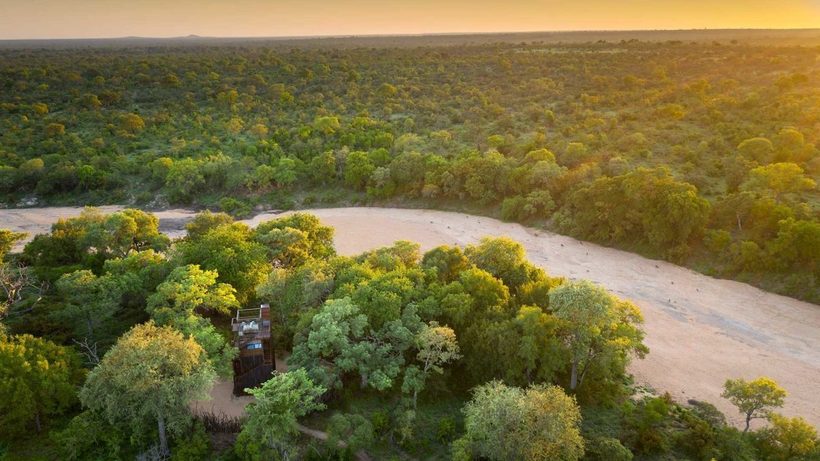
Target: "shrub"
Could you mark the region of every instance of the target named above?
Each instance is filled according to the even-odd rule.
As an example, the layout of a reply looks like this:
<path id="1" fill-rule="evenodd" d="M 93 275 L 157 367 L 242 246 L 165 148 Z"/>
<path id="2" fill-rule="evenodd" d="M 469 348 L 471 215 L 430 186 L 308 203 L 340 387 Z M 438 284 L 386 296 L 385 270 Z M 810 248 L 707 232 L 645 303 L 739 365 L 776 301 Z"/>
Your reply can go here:
<path id="1" fill-rule="evenodd" d="M 221 210 L 237 218 L 242 218 L 250 216 L 252 212 L 252 208 L 250 204 L 232 197 L 226 197 L 221 199 L 219 203 Z"/>
<path id="2" fill-rule="evenodd" d="M 438 421 L 438 424 L 436 436 L 437 440 L 442 444 L 447 443 L 452 440 L 455 436 L 456 432 L 456 423 L 454 418 L 448 416 L 443 418 Z"/>
<path id="3" fill-rule="evenodd" d="M 390 417 L 388 411 L 376 411 L 370 417 L 374 432 L 377 434 L 383 434 L 389 429 L 390 423 Z"/>
<path id="4" fill-rule="evenodd" d="M 586 440 L 585 449 L 586 450 L 584 459 L 591 461 L 630 461 L 634 458 L 632 452 L 627 448 L 623 446 L 621 442 L 617 439 L 609 437 L 602 437 L 598 436 Z"/>
<path id="5" fill-rule="evenodd" d="M 207 459 L 210 452 L 210 440 L 205 430 L 204 424 L 200 422 L 195 422 L 187 438 L 177 440 L 172 451 L 171 461 L 201 461 Z"/>

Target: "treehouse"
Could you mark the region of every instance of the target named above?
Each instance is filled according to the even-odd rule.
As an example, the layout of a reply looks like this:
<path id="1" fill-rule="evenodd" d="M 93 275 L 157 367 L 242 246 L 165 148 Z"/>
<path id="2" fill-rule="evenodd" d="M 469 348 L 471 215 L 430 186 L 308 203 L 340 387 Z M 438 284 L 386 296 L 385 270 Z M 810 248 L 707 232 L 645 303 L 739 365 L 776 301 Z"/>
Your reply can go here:
<path id="1" fill-rule="evenodd" d="M 236 316 L 232 318 L 231 325 L 234 336 L 235 345 L 239 351 L 239 355 L 233 360 L 234 381 L 233 392 L 236 395 L 247 395 L 244 390 L 248 388 L 257 387 L 269 379 L 275 369 L 274 351 L 272 346 L 271 335 L 270 306 L 266 303 L 257 308 L 237 310 Z"/>

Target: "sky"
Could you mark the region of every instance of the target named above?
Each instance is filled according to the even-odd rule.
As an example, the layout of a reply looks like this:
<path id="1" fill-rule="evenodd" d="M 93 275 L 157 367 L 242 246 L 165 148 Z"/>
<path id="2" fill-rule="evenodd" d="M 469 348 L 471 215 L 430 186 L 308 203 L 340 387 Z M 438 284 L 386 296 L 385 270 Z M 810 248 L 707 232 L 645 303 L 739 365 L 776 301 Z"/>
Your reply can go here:
<path id="1" fill-rule="evenodd" d="M 191 35 L 229 37 L 346 35 L 587 30 L 690 29 L 717 28 L 820 28 L 820 0 L 493 0 L 63 0 L 0 0 L 0 39 L 61 38 L 102 38 L 132 36 L 153 37 L 171 37 Z"/>

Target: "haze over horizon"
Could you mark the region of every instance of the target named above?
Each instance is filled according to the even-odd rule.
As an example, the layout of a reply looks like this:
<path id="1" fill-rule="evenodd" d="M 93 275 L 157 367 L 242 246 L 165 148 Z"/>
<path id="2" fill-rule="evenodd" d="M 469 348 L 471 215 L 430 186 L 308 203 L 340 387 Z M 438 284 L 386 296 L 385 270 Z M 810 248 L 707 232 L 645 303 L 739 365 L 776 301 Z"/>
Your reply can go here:
<path id="1" fill-rule="evenodd" d="M 487 0 L 417 0 L 410 6 L 399 0 L 354 0 L 342 1 L 314 0 L 236 0 L 229 3 L 222 0 L 181 0 L 170 2 L 155 0 L 34 0 L 22 1 L 0 0 L 0 39 L 43 39 L 139 37 L 175 37 L 193 35 L 216 37 L 247 37 L 371 35 L 597 30 L 722 29 L 795 29 L 820 27 L 820 0 L 729 0 L 718 2 L 703 0 L 667 0 L 663 1 L 627 0 L 616 2 L 609 0 L 513 0 L 503 3 Z"/>

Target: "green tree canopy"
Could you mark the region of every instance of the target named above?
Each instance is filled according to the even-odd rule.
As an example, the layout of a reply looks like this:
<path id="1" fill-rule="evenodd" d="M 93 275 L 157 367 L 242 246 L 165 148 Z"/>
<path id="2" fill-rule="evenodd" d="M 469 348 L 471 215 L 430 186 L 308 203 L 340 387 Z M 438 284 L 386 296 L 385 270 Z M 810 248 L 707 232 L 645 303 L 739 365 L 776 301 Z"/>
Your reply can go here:
<path id="1" fill-rule="evenodd" d="M 214 373 L 201 346 L 170 327 L 159 327 L 151 323 L 136 326 L 118 340 L 117 344 L 106 353 L 99 366 L 90 373 L 80 393 L 80 398 L 83 405 L 93 411 L 103 414 L 111 425 L 128 428 L 135 439 L 148 441 L 154 433 L 152 426 L 157 429 L 160 453 L 169 454 L 168 435 L 179 435 L 187 428 L 190 417 L 189 401 L 205 397 L 213 382 Z"/>
<path id="2" fill-rule="evenodd" d="M 208 231 L 221 226 L 233 224 L 234 220 L 228 213 L 213 213 L 207 210 L 197 214 L 190 222 L 186 224 L 187 237 L 194 240 L 198 239 L 205 235 Z"/>
<path id="3" fill-rule="evenodd" d="M 91 343 L 95 343 L 103 337 L 108 336 L 104 329 L 111 321 L 120 308 L 120 300 L 122 289 L 117 279 L 111 276 L 96 276 L 91 270 L 80 270 L 63 275 L 56 283 L 57 290 L 66 301 L 66 305 L 61 310 L 55 311 L 52 315 L 59 320 L 66 321 L 72 328 L 77 338 L 85 338 Z"/>
<path id="4" fill-rule="evenodd" d="M 443 366 L 461 358 L 455 332 L 447 326 L 440 326 L 435 322 L 431 322 L 423 327 L 416 335 L 415 346 L 418 351 L 416 355 L 417 365 L 412 365 L 405 370 L 404 382 L 402 388 L 403 392 L 412 392 L 414 408 L 417 404 L 417 398 L 420 391 L 424 388 L 425 382 L 432 373 L 443 374 Z"/>
<path id="5" fill-rule="evenodd" d="M 640 327 L 643 320 L 639 311 L 635 306 L 617 299 L 602 288 L 587 281 L 565 283 L 549 292 L 550 308 L 558 319 L 564 322 L 564 329 L 567 345 L 571 355 L 571 374 L 569 388 L 574 391 L 583 381 L 587 373 L 598 361 L 618 355 L 624 362 L 627 355 L 634 352 L 641 356 L 648 351 L 642 342 L 644 334 Z"/>
<path id="6" fill-rule="evenodd" d="M 559 387 L 540 385 L 524 389 L 506 386 L 497 380 L 473 389 L 473 397 L 465 406 L 465 436 L 454 444 L 454 459 L 459 460 L 477 457 L 492 460 L 541 460 L 545 459 L 567 461 L 578 460 L 584 455 L 584 443 L 579 426 L 581 417 L 579 409 L 573 398 L 568 396 Z"/>
<path id="7" fill-rule="evenodd" d="M 214 227 L 199 238 L 185 240 L 179 243 L 176 248 L 179 260 L 184 265 L 200 265 L 204 270 L 216 271 L 220 282 L 230 284 L 236 291 L 236 297 L 239 302 L 244 304 L 251 299 L 254 294 L 256 286 L 263 281 L 266 275 L 272 269 L 264 246 L 252 240 L 252 231 L 247 225 L 239 223 Z"/>
<path id="8" fill-rule="evenodd" d="M 773 412 L 769 417 L 770 426 L 760 430 L 756 435 L 760 448 L 761 454 L 765 459 L 773 461 L 812 460 L 820 454 L 820 443 L 816 429 L 804 419 L 800 417 L 790 418 Z"/>
<path id="9" fill-rule="evenodd" d="M 772 160 L 774 152 L 774 147 L 772 143 L 769 139 L 762 137 L 757 137 L 743 140 L 737 147 L 740 154 L 749 159 L 762 164 L 768 163 Z"/>
<path id="10" fill-rule="evenodd" d="M 377 390 L 384 391 L 392 387 L 400 373 L 405 362 L 404 353 L 412 347 L 416 332 L 423 326 L 413 307 L 406 308 L 399 318 L 388 321 L 375 330 L 367 318 L 350 298 L 328 300 L 311 320 L 306 334 L 295 344 L 288 364 L 306 368 L 313 380 L 327 388 L 341 388 L 343 373 L 354 373 L 359 376 L 361 388 L 371 387 Z"/>
<path id="11" fill-rule="evenodd" d="M 247 390 L 256 400 L 247 406 L 248 417 L 237 440 L 237 449 L 244 459 L 255 460 L 272 459 L 272 455 L 284 460 L 290 459 L 295 449 L 293 443 L 298 430 L 298 419 L 315 411 L 324 409 L 325 405 L 317 401 L 327 389 L 313 383 L 304 369 L 297 369 L 283 373 L 278 373 L 259 387 Z"/>
<path id="12" fill-rule="evenodd" d="M 751 419 L 766 418 L 773 408 L 782 407 L 787 393 L 772 379 L 765 377 L 760 377 L 751 381 L 747 381 L 741 378 L 727 380 L 724 385 L 723 397 L 728 399 L 745 417 L 745 425 L 744 432 L 749 430 Z"/>
<path id="13" fill-rule="evenodd" d="M 523 245 L 507 237 L 499 237 L 495 238 L 484 237 L 478 245 L 471 245 L 466 248 L 465 255 L 475 266 L 488 272 L 502 281 L 510 290 L 515 291 L 530 279 L 532 273 L 540 271 L 528 263 Z"/>
<path id="14" fill-rule="evenodd" d="M 747 181 L 742 184 L 741 188 L 745 190 L 756 191 L 760 191 L 773 194 L 778 198 L 785 194 L 790 194 L 816 189 L 816 182 L 812 179 L 804 174 L 804 170 L 798 165 L 793 163 L 775 163 L 757 167 L 750 171 Z"/>
<path id="15" fill-rule="evenodd" d="M 437 277 L 443 282 L 451 282 L 457 279 L 461 271 L 469 267 L 470 262 L 459 247 L 440 246 L 431 250 L 424 254 L 421 265 L 426 269 L 435 269 Z"/>
<path id="16" fill-rule="evenodd" d="M 0 263 L 2 263 L 5 255 L 10 252 L 14 245 L 19 241 L 26 237 L 26 233 L 21 233 L 13 232 L 7 229 L 0 229 Z"/>
<path id="17" fill-rule="evenodd" d="M 335 255 L 335 249 L 333 243 L 334 228 L 323 225 L 317 217 L 308 213 L 294 213 L 288 216 L 260 223 L 256 228 L 254 233 L 256 240 L 262 243 L 268 248 L 272 258 L 287 267 L 292 267 L 303 263 L 309 258 L 323 259 Z"/>
<path id="18" fill-rule="evenodd" d="M 154 215 L 135 209 L 128 209 L 103 216 L 92 221 L 87 229 L 82 242 L 86 248 L 92 248 L 97 251 L 101 251 L 116 257 L 124 257 L 131 251 L 140 251 L 148 249 L 153 249 L 157 251 L 164 251 L 168 246 L 170 241 L 168 237 L 159 232 L 159 220 Z"/>
<path id="19" fill-rule="evenodd" d="M 204 349 L 211 364 L 220 375 L 226 376 L 230 374 L 230 364 L 237 351 L 203 314 L 209 312 L 223 314 L 228 314 L 239 306 L 235 296 L 235 291 L 229 284 L 217 283 L 217 273 L 213 271 L 204 271 L 195 265 L 177 267 L 148 299 L 147 310 L 156 323 L 161 326 L 168 325 L 193 338 Z"/>
<path id="20" fill-rule="evenodd" d="M 7 336 L 0 330 L 0 393 L 3 397 L 0 401 L 0 438 L 7 441 L 11 438 L 22 434 L 33 427 L 39 432 L 49 419 L 58 416 L 69 409 L 76 401 L 76 388 L 83 379 L 83 373 L 78 356 L 70 349 L 55 344 L 49 341 L 29 335 Z"/>

